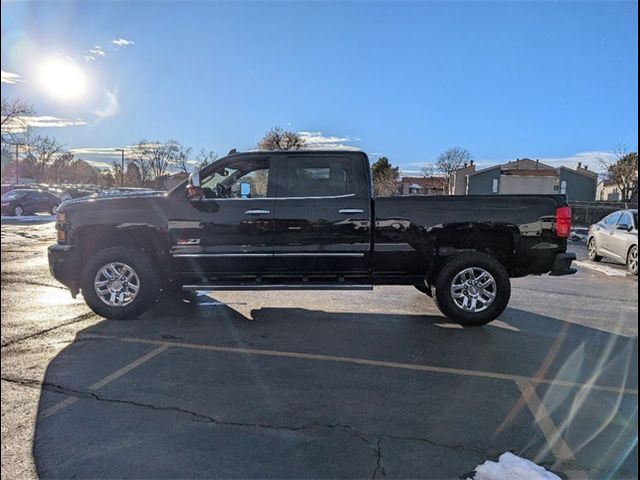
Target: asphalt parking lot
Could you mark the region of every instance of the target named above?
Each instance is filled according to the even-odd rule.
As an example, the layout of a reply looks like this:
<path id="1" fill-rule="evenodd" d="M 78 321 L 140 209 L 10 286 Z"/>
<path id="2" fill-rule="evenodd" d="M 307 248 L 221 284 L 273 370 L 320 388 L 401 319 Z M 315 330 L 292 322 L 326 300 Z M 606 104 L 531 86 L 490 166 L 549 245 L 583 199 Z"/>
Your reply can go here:
<path id="1" fill-rule="evenodd" d="M 511 306 L 500 319 L 483 328 L 462 328 L 446 321 L 425 295 L 410 287 L 383 287 L 370 292 L 227 292 L 200 297 L 197 307 L 163 302 L 137 322 L 109 322 L 92 314 L 79 297 L 75 300 L 48 275 L 45 247 L 53 241 L 52 223 L 2 222 L 2 478 L 211 478 L 464 478 L 475 466 L 508 450 L 530 459 L 567 478 L 634 478 L 638 476 L 637 445 L 638 282 L 635 278 L 580 267 L 577 275 L 566 278 L 537 277 L 515 280 Z"/>

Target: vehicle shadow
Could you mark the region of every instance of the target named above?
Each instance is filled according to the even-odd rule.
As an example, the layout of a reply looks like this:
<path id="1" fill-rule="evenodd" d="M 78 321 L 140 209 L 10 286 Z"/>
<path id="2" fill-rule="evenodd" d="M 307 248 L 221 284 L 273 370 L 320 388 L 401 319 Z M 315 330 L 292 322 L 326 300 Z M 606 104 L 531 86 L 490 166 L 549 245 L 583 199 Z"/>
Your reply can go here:
<path id="1" fill-rule="evenodd" d="M 637 393 L 620 389 L 637 390 L 637 339 L 602 331 L 511 308 L 497 322 L 481 328 L 461 328 L 438 316 L 398 314 L 340 313 L 298 308 L 259 308 L 245 313 L 208 297 L 202 306 L 162 304 L 134 322 L 105 321 L 84 330 L 49 364 L 41 394 L 34 438 L 33 452 L 39 477 L 152 478 L 164 477 L 369 478 L 375 467 L 390 477 L 457 478 L 486 459 L 509 450 L 557 469 L 588 468 L 593 476 L 637 476 Z M 535 390 L 577 460 L 558 462 L 511 376 L 546 379 Z M 435 367 L 425 372 L 415 366 Z"/>

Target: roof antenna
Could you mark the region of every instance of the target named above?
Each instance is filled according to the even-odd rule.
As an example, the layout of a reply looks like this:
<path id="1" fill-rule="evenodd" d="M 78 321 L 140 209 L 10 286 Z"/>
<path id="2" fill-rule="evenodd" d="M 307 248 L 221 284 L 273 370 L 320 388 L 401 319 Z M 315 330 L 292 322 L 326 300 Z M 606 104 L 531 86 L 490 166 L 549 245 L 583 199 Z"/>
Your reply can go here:
<path id="1" fill-rule="evenodd" d="M 237 153 L 237 150 L 235 148 L 231 149 L 228 153 L 228 155 L 232 155 Z"/>

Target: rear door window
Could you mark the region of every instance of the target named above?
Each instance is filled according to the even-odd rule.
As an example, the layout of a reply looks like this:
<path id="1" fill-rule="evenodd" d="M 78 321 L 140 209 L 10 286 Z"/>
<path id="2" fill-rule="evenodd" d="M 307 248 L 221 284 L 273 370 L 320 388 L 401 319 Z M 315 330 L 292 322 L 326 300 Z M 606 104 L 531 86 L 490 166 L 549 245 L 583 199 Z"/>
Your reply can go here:
<path id="1" fill-rule="evenodd" d="M 298 156 L 291 156 L 282 158 L 279 169 L 277 191 L 277 196 L 281 198 L 302 197 L 325 197 L 349 195 L 357 192 L 357 180 L 354 174 L 353 162 L 351 158 L 334 156 L 328 157 L 320 156 L 316 157 Z"/>

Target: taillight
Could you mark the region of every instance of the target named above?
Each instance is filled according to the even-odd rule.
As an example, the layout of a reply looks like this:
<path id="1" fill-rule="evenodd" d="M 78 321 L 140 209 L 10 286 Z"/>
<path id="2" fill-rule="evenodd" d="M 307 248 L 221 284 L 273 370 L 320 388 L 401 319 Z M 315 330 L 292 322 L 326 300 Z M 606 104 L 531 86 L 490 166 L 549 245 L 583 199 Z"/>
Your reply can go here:
<path id="1" fill-rule="evenodd" d="M 571 207 L 567 206 L 564 206 L 557 208 L 556 213 L 555 231 L 557 236 L 563 238 L 569 238 L 572 228 L 572 211 Z"/>
<path id="2" fill-rule="evenodd" d="M 67 239 L 67 234 L 66 215 L 63 213 L 58 213 L 56 221 L 55 227 L 57 231 L 57 241 L 60 243 L 66 243 Z"/>

